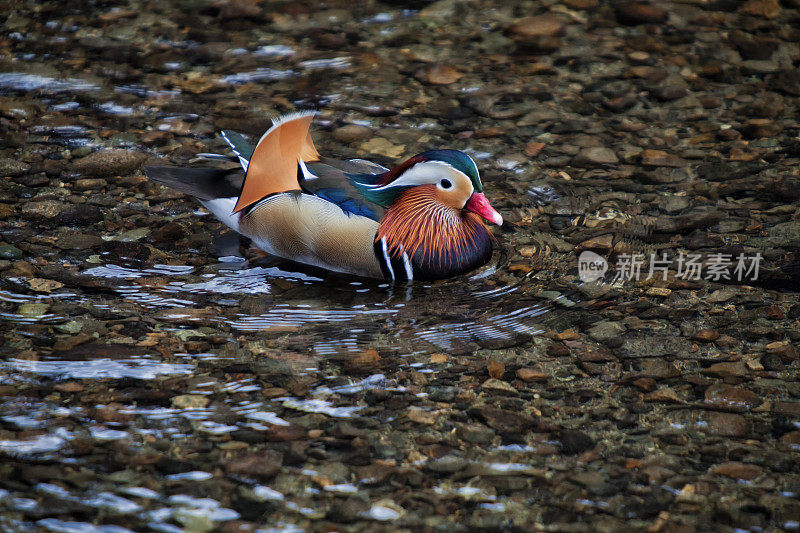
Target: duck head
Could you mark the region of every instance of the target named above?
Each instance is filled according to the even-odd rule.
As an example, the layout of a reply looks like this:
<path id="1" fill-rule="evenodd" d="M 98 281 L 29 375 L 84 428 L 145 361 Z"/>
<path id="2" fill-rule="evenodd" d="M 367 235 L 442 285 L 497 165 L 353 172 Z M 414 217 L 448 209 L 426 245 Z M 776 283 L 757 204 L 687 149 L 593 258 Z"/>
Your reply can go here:
<path id="1" fill-rule="evenodd" d="M 456 150 L 435 150 L 418 154 L 385 173 L 371 176 L 351 176 L 353 183 L 367 199 L 387 208 L 376 235 L 376 249 L 379 244 L 388 256 L 400 260 L 404 256 L 411 265 L 416 279 L 440 279 L 469 271 L 487 262 L 491 255 L 493 239 L 482 220 L 502 226 L 503 218 L 491 205 L 484 193 L 476 164 L 467 154 Z"/>

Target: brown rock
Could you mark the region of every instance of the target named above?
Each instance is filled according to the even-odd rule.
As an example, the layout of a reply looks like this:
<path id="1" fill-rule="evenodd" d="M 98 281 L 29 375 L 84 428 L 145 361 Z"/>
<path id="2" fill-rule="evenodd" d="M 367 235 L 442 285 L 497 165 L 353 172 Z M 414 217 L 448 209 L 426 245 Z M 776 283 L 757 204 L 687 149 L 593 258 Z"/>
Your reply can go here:
<path id="1" fill-rule="evenodd" d="M 167 222 L 167 223 L 159 226 L 152 232 L 151 237 L 155 242 L 164 243 L 168 243 L 177 241 L 187 236 L 188 232 L 183 226 L 175 222 Z"/>
<path id="2" fill-rule="evenodd" d="M 468 414 L 473 417 L 483 422 L 493 429 L 502 432 L 513 432 L 522 433 L 536 430 L 538 426 L 537 420 L 526 414 L 520 412 L 498 408 L 486 405 L 469 408 Z"/>
<path id="3" fill-rule="evenodd" d="M 489 127 L 480 129 L 474 131 L 473 136 L 475 138 L 481 139 L 482 138 L 488 138 L 503 135 L 507 132 L 505 129 L 498 127 Z"/>
<path id="4" fill-rule="evenodd" d="M 591 9 L 599 6 L 599 0 L 563 0 L 563 4 L 572 9 L 581 10 Z"/>
<path id="5" fill-rule="evenodd" d="M 592 167 L 610 164 L 615 164 L 620 161 L 614 151 L 606 147 L 590 147 L 582 150 L 573 158 L 572 165 L 579 167 Z"/>
<path id="6" fill-rule="evenodd" d="M 664 387 L 653 391 L 644 395 L 643 400 L 647 402 L 670 403 L 685 403 L 682 399 L 678 397 L 676 392 L 672 389 L 668 387 Z"/>
<path id="7" fill-rule="evenodd" d="M 752 428 L 751 423 L 744 417 L 738 414 L 718 412 L 710 412 L 705 415 L 706 429 L 708 433 L 720 436 L 737 437 L 743 437 L 748 435 Z"/>
<path id="8" fill-rule="evenodd" d="M 161 310 L 155 314 L 157 319 L 186 325 L 211 324 L 213 317 L 217 315 L 213 309 L 179 308 Z"/>
<path id="9" fill-rule="evenodd" d="M 661 358 L 647 358 L 638 360 L 636 376 L 649 377 L 656 379 L 667 379 L 676 377 L 681 374 L 680 370 L 670 361 L 665 360 Z"/>
<path id="10" fill-rule="evenodd" d="M 508 394 L 513 395 L 517 394 L 517 390 L 507 382 L 499 379 L 494 378 L 490 378 L 480 385 L 482 389 L 502 394 Z"/>
<path id="11" fill-rule="evenodd" d="M 751 391 L 743 388 L 724 384 L 716 384 L 705 390 L 705 403 L 714 406 L 725 408 L 740 410 L 747 410 L 752 409 L 763 403 L 763 400 L 757 395 Z"/>
<path id="12" fill-rule="evenodd" d="M 710 330 L 700 330 L 695 334 L 694 338 L 699 341 L 706 342 L 712 342 L 718 339 L 720 335 L 716 330 Z"/>
<path id="13" fill-rule="evenodd" d="M 99 178 L 103 178 L 113 176 L 123 176 L 129 174 L 138 168 L 146 160 L 146 155 L 140 153 L 122 149 L 111 149 L 107 150 L 101 150 L 79 159 L 73 162 L 71 166 L 72 171 L 82 175 L 91 176 Z"/>
<path id="14" fill-rule="evenodd" d="M 784 450 L 791 451 L 800 452 L 800 431 L 793 431 L 783 435 L 779 440 L 779 444 L 780 448 Z"/>
<path id="15" fill-rule="evenodd" d="M 58 281 L 46 279 L 38 278 L 32 278 L 28 280 L 29 287 L 33 290 L 39 292 L 49 293 L 55 290 L 62 288 L 64 284 Z"/>
<path id="16" fill-rule="evenodd" d="M 383 464 L 379 461 L 376 461 L 368 465 L 361 467 L 357 467 L 353 468 L 357 479 L 359 479 L 361 484 L 372 485 L 379 485 L 391 474 L 396 470 L 395 466 L 388 464 Z"/>
<path id="17" fill-rule="evenodd" d="M 174 396 L 171 400 L 173 407 L 180 409 L 198 409 L 206 407 L 209 403 L 209 399 L 206 396 L 198 394 L 184 394 L 182 395 Z"/>
<path id="18" fill-rule="evenodd" d="M 740 341 L 732 336 L 722 334 L 715 342 L 719 347 L 725 347 L 730 348 L 734 347 L 738 345 Z"/>
<path id="19" fill-rule="evenodd" d="M 373 349 L 368 349 L 363 351 L 350 353 L 344 358 L 343 363 L 348 369 L 352 370 L 367 369 L 374 368 L 381 364 L 381 358 L 379 353 Z"/>
<path id="20" fill-rule="evenodd" d="M 449 358 L 447 354 L 439 353 L 434 353 L 430 355 L 430 362 L 433 364 L 443 364 L 447 362 Z"/>
<path id="21" fill-rule="evenodd" d="M 76 190 L 87 190 L 100 189 L 105 188 L 107 184 L 106 180 L 99 178 L 82 178 L 84 179 L 79 179 L 74 182 L 73 187 Z"/>
<path id="22" fill-rule="evenodd" d="M 138 15 L 137 11 L 129 9 L 115 9 L 98 15 L 98 19 L 103 22 L 112 22 L 127 18 L 134 18 Z"/>
<path id="23" fill-rule="evenodd" d="M 632 383 L 633 385 L 646 392 L 652 391 L 656 389 L 657 385 L 656 381 L 653 378 L 647 377 L 635 379 Z"/>
<path id="24" fill-rule="evenodd" d="M 767 18 L 771 19 L 777 17 L 780 12 L 780 5 L 779 0 L 749 0 L 741 9 L 741 13 L 756 16 Z"/>
<path id="25" fill-rule="evenodd" d="M 415 75 L 416 79 L 425 83 L 436 85 L 446 85 L 454 83 L 463 77 L 464 75 L 449 65 L 433 65 L 417 71 Z"/>
<path id="26" fill-rule="evenodd" d="M 679 99 L 687 95 L 688 91 L 688 85 L 685 80 L 679 76 L 669 76 L 662 81 L 652 88 L 651 87 L 650 93 L 659 100 L 665 102 Z"/>
<path id="27" fill-rule="evenodd" d="M 798 357 L 797 349 L 788 341 L 778 341 L 767 344 L 766 347 L 767 353 L 779 356 L 783 362 L 788 363 L 795 361 Z"/>
<path id="28" fill-rule="evenodd" d="M 65 207 L 63 203 L 52 200 L 43 200 L 45 201 L 23 202 L 20 209 L 22 217 L 29 219 L 51 219 L 60 215 Z"/>
<path id="29" fill-rule="evenodd" d="M 579 248 L 581 249 L 598 250 L 607 251 L 611 249 L 615 246 L 614 241 L 614 234 L 609 233 L 597 236 L 596 236 L 579 243 Z"/>
<path id="30" fill-rule="evenodd" d="M 732 479 L 749 481 L 758 477 L 763 473 L 763 469 L 756 465 L 732 461 L 713 466 L 710 470 L 711 473 L 724 476 Z"/>
<path id="31" fill-rule="evenodd" d="M 304 428 L 293 425 L 283 425 L 271 424 L 266 432 L 266 440 L 278 442 L 295 441 L 303 439 L 307 437 L 308 433 Z"/>
<path id="32" fill-rule="evenodd" d="M 646 3 L 634 2 L 625 2 L 617 5 L 615 10 L 618 21 L 624 24 L 633 25 L 653 23 L 651 24 L 659 24 L 665 22 L 668 17 L 667 11 L 660 7 Z"/>
<path id="33" fill-rule="evenodd" d="M 502 378 L 505 372 L 505 366 L 503 363 L 493 360 L 488 362 L 487 366 L 487 370 L 490 377 L 499 379 Z"/>
<path id="34" fill-rule="evenodd" d="M 671 295 L 672 291 L 671 289 L 663 287 L 651 287 L 646 291 L 646 295 L 650 296 L 661 297 L 667 297 Z"/>
<path id="35" fill-rule="evenodd" d="M 747 375 L 748 371 L 746 364 L 742 361 L 736 361 L 732 362 L 725 362 L 715 363 L 703 371 L 704 374 L 722 377 L 726 377 L 730 376 L 737 377 L 741 377 Z"/>
<path id="36" fill-rule="evenodd" d="M 660 150 L 646 149 L 641 152 L 641 158 L 642 164 L 650 166 L 682 167 L 687 165 L 686 161 L 679 157 Z"/>
<path id="37" fill-rule="evenodd" d="M 334 138 L 340 142 L 347 143 L 360 142 L 369 139 L 372 135 L 371 129 L 365 126 L 352 124 L 340 127 L 333 131 Z"/>
<path id="38" fill-rule="evenodd" d="M 245 0 L 221 0 L 215 4 L 219 9 L 218 18 L 223 21 L 228 20 L 242 19 L 251 20 L 264 20 L 264 10 L 254 2 L 250 2 Z"/>
<path id="39" fill-rule="evenodd" d="M 776 401 L 773 406 L 773 412 L 779 414 L 783 414 L 796 417 L 800 417 L 800 402 L 780 401 Z"/>
<path id="40" fill-rule="evenodd" d="M 559 344 L 553 344 L 549 346 L 546 351 L 549 356 L 554 357 L 566 357 L 570 355 L 570 351 L 568 347 L 563 344 L 557 343 Z"/>
<path id="41" fill-rule="evenodd" d="M 524 152 L 528 157 L 534 157 L 539 154 L 544 147 L 545 147 L 545 143 L 535 142 L 530 142 L 525 145 Z"/>
<path id="42" fill-rule="evenodd" d="M 92 339 L 92 337 L 86 333 L 80 332 L 78 334 L 61 338 L 54 343 L 53 350 L 58 351 L 64 351 L 69 350 Z"/>
<path id="43" fill-rule="evenodd" d="M 570 340 L 576 340 L 580 338 L 579 334 L 575 330 L 571 328 L 557 334 L 556 337 L 557 340 L 565 341 Z"/>
<path id="44" fill-rule="evenodd" d="M 546 381 L 550 378 L 549 374 L 544 373 L 533 369 L 527 368 L 521 368 L 516 371 L 517 377 L 522 380 L 526 382 L 533 382 Z"/>
<path id="45" fill-rule="evenodd" d="M 743 136 L 748 139 L 770 138 L 776 136 L 782 131 L 783 127 L 782 123 L 768 118 L 756 118 L 748 120 L 742 127 L 741 130 Z"/>
<path id="46" fill-rule="evenodd" d="M 418 424 L 427 425 L 434 425 L 436 421 L 436 413 L 429 411 L 416 407 L 411 407 L 406 411 L 406 415 L 409 420 Z"/>
<path id="47" fill-rule="evenodd" d="M 564 32 L 564 26 L 558 17 L 548 14 L 532 17 L 527 17 L 516 20 L 509 28 L 510 37 L 519 43 L 540 51 L 550 51 L 558 49 L 560 45 L 560 38 Z"/>
<path id="48" fill-rule="evenodd" d="M 782 308 L 776 305 L 771 305 L 763 309 L 766 317 L 771 320 L 781 320 L 785 318 L 785 313 Z"/>
<path id="49" fill-rule="evenodd" d="M 632 76 L 642 78 L 654 82 L 659 82 L 665 80 L 669 73 L 663 68 L 641 65 L 639 66 L 634 66 L 629 69 L 629 72 Z"/>
<path id="50" fill-rule="evenodd" d="M 81 392 L 85 389 L 80 383 L 74 382 L 66 382 L 55 385 L 54 389 L 60 392 L 70 393 Z"/>
<path id="51" fill-rule="evenodd" d="M 13 158 L 0 158 L 0 176 L 7 177 L 16 177 L 24 174 L 31 168 L 28 164 Z"/>
<path id="52" fill-rule="evenodd" d="M 55 243 L 58 248 L 66 250 L 88 250 L 105 242 L 98 236 L 82 232 L 80 233 L 68 233 L 58 238 Z"/>
<path id="53" fill-rule="evenodd" d="M 242 456 L 233 458 L 223 464 L 224 469 L 228 474 L 241 475 L 247 477 L 254 477 L 263 479 L 272 477 L 280 471 L 283 460 L 282 454 L 273 450 L 268 449 L 261 452 L 252 453 Z"/>

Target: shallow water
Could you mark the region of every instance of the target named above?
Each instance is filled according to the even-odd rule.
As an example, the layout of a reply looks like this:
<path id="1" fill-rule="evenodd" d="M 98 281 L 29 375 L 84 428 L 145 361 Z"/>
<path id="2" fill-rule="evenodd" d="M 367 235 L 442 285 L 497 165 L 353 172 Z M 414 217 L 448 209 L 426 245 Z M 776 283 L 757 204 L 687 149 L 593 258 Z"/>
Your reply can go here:
<path id="1" fill-rule="evenodd" d="M 140 447 L 163 438 L 181 447 L 181 441 L 235 439 L 237 434 L 264 435 L 291 426 L 284 416 L 321 415 L 336 420 L 383 418 L 390 414 L 370 413 L 364 394 L 372 391 L 392 395 L 410 391 L 384 372 L 386 368 L 429 375 L 437 371 L 430 363 L 431 353 L 469 354 L 483 345 L 496 349 L 527 344 L 532 336 L 541 334 L 554 306 L 533 294 L 529 283 L 497 287 L 492 275 L 505 266 L 497 261 L 467 279 L 433 285 L 393 286 L 375 281 L 330 276 L 322 272 L 296 272 L 297 265 L 264 266 L 231 256 L 202 268 L 157 264 L 145 269 L 108 263 L 84 269 L 80 276 L 112 281 L 102 299 L 66 291 L 47 296 L 27 294 L 21 280 L 8 279 L 2 301 L 19 305 L 72 303 L 126 316 L 155 317 L 162 323 L 156 334 L 190 340 L 221 336 L 223 345 L 246 333 L 284 379 L 302 381 L 301 391 L 284 390 L 264 383 L 262 373 L 230 374 L 230 367 L 265 364 L 233 351 L 215 349 L 208 353 L 172 353 L 156 349 L 157 342 L 139 341 L 140 348 L 108 354 L 78 349 L 31 359 L 9 357 L 3 364 L 1 385 L 38 389 L 74 383 L 123 384 L 132 390 L 157 388 L 169 378 L 190 378 L 185 391 L 186 406 L 168 406 L 143 399 L 99 402 L 69 408 L 51 400 L 13 399 L 0 405 L 4 427 L 20 431 L 18 439 L 0 440 L 0 452 L 19 461 L 86 468 L 101 466 L 93 455 L 106 446 L 138 449 L 133 456 L 148 455 Z M 164 475 L 164 481 L 173 488 L 164 493 L 136 485 L 136 475 L 67 490 L 58 484 L 40 483 L 32 487 L 34 499 L 12 496 L 12 491 L 0 495 L 7 509 L 29 515 L 60 508 L 101 511 L 106 520 L 121 521 L 158 531 L 200 530 L 240 518 L 240 513 L 209 497 L 200 498 L 173 492 L 184 484 L 213 483 L 215 466 L 209 463 L 208 470 L 177 471 Z M 302 516 L 316 518 L 322 513 L 310 500 L 317 488 L 286 494 L 268 486 L 242 480 L 249 499 Z M 51 531 L 129 531 L 121 526 L 92 526 L 86 522 L 44 518 L 34 524 Z M 69 315 L 48 313 L 34 318 L 5 313 L 6 323 L 27 322 L 67 327 Z M 398 511 L 374 504 L 362 517 L 380 522 L 398 520 Z M 343 495 L 359 493 L 369 478 L 350 483 L 324 485 L 324 492 Z M 359 378 L 330 374 L 330 361 L 350 357 Z M 497 472 L 526 472 L 527 465 L 496 463 L 486 467 Z M 314 478 L 318 472 L 304 468 L 295 473 L 299 480 Z M 504 511 L 503 504 L 482 504 L 483 508 L 496 512 Z M 459 494 L 481 500 L 466 487 Z M 93 452 L 75 450 L 91 441 Z M 275 530 L 292 531 L 294 526 L 287 524 Z M 12 521 L 8 527 L 23 527 Z"/>
<path id="2" fill-rule="evenodd" d="M 313 3 L 181 2 L 168 6 L 134 0 L 118 6 L 46 3 L 14 5 L 0 37 L 0 468 L 0 529 L 12 531 L 331 531 L 335 530 L 770 531 L 800 529 L 799 235 L 797 29 L 796 3 L 747 2 L 747 6 L 677 2 L 643 8 L 573 0 L 543 3 Z M 225 151 L 217 131 L 231 128 L 257 139 L 274 114 L 310 107 L 320 110 L 313 131 L 320 152 L 341 158 L 366 157 L 387 166 L 426 149 L 448 147 L 469 152 L 481 170 L 487 195 L 506 219 L 491 263 L 466 277 L 429 284 L 396 285 L 341 276 L 262 256 L 184 196 L 145 181 L 143 164 L 212 164 L 199 154 Z M 620 280 L 614 261 L 632 252 L 677 261 L 686 254 L 716 255 L 762 254 L 758 279 L 682 279 L 673 263 L 666 278 Z M 589 249 L 610 261 L 600 283 L 584 283 L 578 275 L 578 255 Z M 554 33 L 543 39 L 529 34 L 540 22 Z M 110 148 L 123 149 L 112 159 L 92 160 Z"/>

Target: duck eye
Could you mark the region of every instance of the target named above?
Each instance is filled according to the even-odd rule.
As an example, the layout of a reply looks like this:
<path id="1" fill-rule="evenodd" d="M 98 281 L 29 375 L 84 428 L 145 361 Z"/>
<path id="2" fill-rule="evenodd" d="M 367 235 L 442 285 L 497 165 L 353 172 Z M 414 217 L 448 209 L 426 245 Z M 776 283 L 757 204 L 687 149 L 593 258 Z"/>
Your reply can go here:
<path id="1" fill-rule="evenodd" d="M 452 187 L 452 183 L 447 179 L 442 179 L 440 182 L 441 187 L 444 189 L 448 189 Z"/>

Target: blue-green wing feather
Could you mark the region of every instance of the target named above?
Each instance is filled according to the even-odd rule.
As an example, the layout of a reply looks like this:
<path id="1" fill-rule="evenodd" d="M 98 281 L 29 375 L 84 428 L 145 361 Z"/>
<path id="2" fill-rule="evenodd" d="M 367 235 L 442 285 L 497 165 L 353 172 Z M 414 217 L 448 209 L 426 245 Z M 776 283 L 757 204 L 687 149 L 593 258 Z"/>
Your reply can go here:
<path id="1" fill-rule="evenodd" d="M 245 172 L 246 172 L 251 158 L 255 150 L 254 146 L 250 145 L 248 141 L 239 133 L 229 130 L 222 130 L 220 133 L 222 137 L 237 157 Z"/>
<path id="2" fill-rule="evenodd" d="M 321 162 L 310 162 L 305 164 L 311 176 L 298 176 L 301 187 L 304 191 L 336 204 L 345 212 L 379 221 L 385 213 L 385 208 L 380 204 L 370 201 L 349 178 L 345 170 L 356 169 L 351 162 L 347 162 L 325 159 Z M 379 172 L 384 168 L 376 165 L 370 169 Z"/>
<path id="3" fill-rule="evenodd" d="M 324 188 L 319 188 L 314 190 L 315 195 L 336 204 L 346 212 L 379 221 L 381 217 L 371 202 L 367 202 L 364 198 L 354 198 L 351 192 L 344 189 L 329 187 Z"/>

